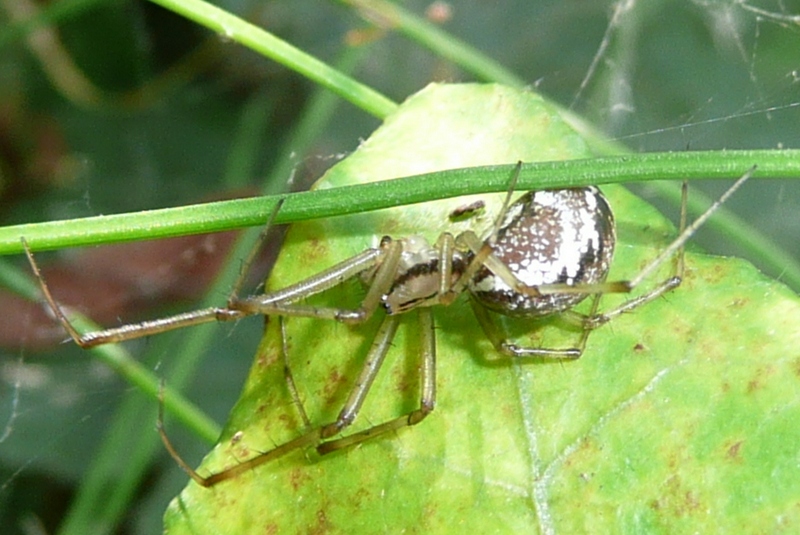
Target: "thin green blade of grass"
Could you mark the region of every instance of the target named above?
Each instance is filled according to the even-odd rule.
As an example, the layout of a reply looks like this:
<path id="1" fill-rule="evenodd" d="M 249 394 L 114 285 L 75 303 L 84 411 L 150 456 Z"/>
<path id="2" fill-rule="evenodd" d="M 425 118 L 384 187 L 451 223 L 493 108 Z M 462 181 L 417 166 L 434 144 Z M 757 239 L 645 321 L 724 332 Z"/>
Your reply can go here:
<path id="1" fill-rule="evenodd" d="M 152 2 L 192 20 L 225 38 L 241 44 L 279 63 L 337 94 L 366 112 L 381 119 L 396 108 L 396 103 L 369 87 L 264 30 L 229 12 L 201 0 L 151 0 Z"/>

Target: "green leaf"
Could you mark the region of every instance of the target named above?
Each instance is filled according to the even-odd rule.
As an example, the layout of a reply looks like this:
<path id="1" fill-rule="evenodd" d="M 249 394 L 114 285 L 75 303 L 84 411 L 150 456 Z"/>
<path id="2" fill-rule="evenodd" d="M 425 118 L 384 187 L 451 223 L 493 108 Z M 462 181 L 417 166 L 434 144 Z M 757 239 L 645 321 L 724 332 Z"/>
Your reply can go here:
<path id="1" fill-rule="evenodd" d="M 168 533 L 372 533 L 376 532 L 451 533 L 459 526 L 478 533 L 585 532 L 626 532 L 735 531 L 746 525 L 755 531 L 794 530 L 800 523 L 800 468 L 798 458 L 800 407 L 800 308 L 795 294 L 740 260 L 688 254 L 685 284 L 665 297 L 621 317 L 591 334 L 583 357 L 576 362 L 509 361 L 498 357 L 478 326 L 463 295 L 452 306 L 436 308 L 438 394 L 436 410 L 420 424 L 320 458 L 314 450 L 297 451 L 207 489 L 190 482 L 164 516 Z M 495 85 L 432 85 L 409 99 L 360 148 L 329 171 L 316 188 L 385 179 L 451 167 L 588 157 L 586 145 L 538 95 Z M 456 233 L 466 228 L 487 229 L 504 196 L 495 194 L 426 203 L 378 212 L 293 224 L 268 286 L 278 289 L 316 273 L 390 235 L 422 234 L 433 240 L 446 229 Z M 269 321 L 249 378 L 218 444 L 197 470 L 202 474 L 216 473 L 298 436 L 304 427 L 284 381 L 277 321 Z M 334 420 L 357 375 L 382 313 L 366 324 L 353 327 L 331 321 L 289 318 L 288 356 L 305 407 L 315 425 Z M 407 314 L 353 431 L 361 430 L 416 408 L 419 393 L 414 314 Z M 674 228 L 653 210 L 618 186 L 604 188 L 617 217 L 619 244 L 610 279 L 630 278 L 674 238 Z M 556 317 L 545 322 L 507 321 L 522 342 L 547 347 L 572 347 L 581 333 Z M 354 280 L 319 297 L 314 302 L 356 307 L 364 291 Z M 455 225 L 447 219 L 452 210 L 477 198 L 487 201 L 486 214 Z M 667 265 L 644 286 L 652 287 L 672 272 Z M 600 309 L 610 309 L 625 296 L 604 296 Z"/>

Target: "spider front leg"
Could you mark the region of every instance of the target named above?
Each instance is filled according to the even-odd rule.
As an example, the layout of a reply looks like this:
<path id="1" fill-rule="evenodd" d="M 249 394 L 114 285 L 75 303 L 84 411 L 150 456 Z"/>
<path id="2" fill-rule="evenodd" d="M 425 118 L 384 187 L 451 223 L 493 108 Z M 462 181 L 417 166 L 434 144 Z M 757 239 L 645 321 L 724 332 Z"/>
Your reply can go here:
<path id="1" fill-rule="evenodd" d="M 252 314 L 239 310 L 235 310 L 228 307 L 211 307 L 177 314 L 172 316 L 130 324 L 112 328 L 82 333 L 76 329 L 52 294 L 40 270 L 26 239 L 21 237 L 21 242 L 32 271 L 39 284 L 41 293 L 56 319 L 63 327 L 77 345 L 86 349 L 110 343 L 118 343 L 186 327 L 218 321 L 234 321 Z M 258 243 L 253 248 L 230 293 L 229 302 L 234 301 L 244 283 L 247 273 L 247 267 L 251 264 L 268 234 L 283 203 L 281 198 L 276 204 L 260 236 Z"/>
<path id="2" fill-rule="evenodd" d="M 592 330 L 603 325 L 619 315 L 629 312 L 677 288 L 682 283 L 685 269 L 685 243 L 708 218 L 751 174 L 752 169 L 740 179 L 715 203 L 688 228 L 686 227 L 687 217 L 688 184 L 685 180 L 682 184 L 680 224 L 678 237 L 657 257 L 646 266 L 637 276 L 623 285 L 623 290 L 631 291 L 646 277 L 672 255 L 676 253 L 673 274 L 655 287 L 646 293 L 626 301 L 613 309 L 600 313 L 595 311 L 584 320 L 584 328 Z"/>
<path id="3" fill-rule="evenodd" d="M 682 188 L 682 195 L 680 225 L 680 231 L 677 238 L 631 280 L 614 283 L 610 290 L 590 288 L 593 293 L 615 293 L 630 292 L 649 276 L 671 256 L 676 255 L 675 267 L 672 275 L 647 293 L 627 301 L 613 309 L 599 314 L 594 314 L 587 318 L 584 324 L 586 328 L 593 329 L 602 325 L 621 315 L 650 302 L 676 288 L 681 284 L 684 274 L 685 265 L 684 260 L 684 245 L 696 232 L 744 182 L 748 180 L 756 170 L 755 165 L 732 184 L 729 189 L 690 225 L 686 227 L 688 191 L 688 183 L 684 182 Z"/>
<path id="4" fill-rule="evenodd" d="M 229 308 L 248 314 L 275 315 L 338 320 L 347 323 L 360 323 L 370 318 L 380 304 L 383 296 L 392 285 L 403 250 L 402 241 L 384 238 L 379 248 L 367 250 L 313 276 L 280 290 L 273 292 L 241 299 L 233 299 L 228 303 Z M 328 290 L 371 269 L 376 269 L 368 290 L 358 309 L 345 309 L 333 307 L 322 307 L 297 304 L 297 301 L 308 298 Z"/>
<path id="5" fill-rule="evenodd" d="M 231 321 L 239 319 L 248 315 L 235 310 L 219 307 L 212 307 L 178 314 L 171 316 L 118 327 L 84 333 L 79 332 L 72 324 L 61 307 L 54 298 L 41 272 L 25 239 L 21 240 L 30 266 L 39 284 L 41 293 L 55 317 L 76 344 L 85 349 L 91 348 L 104 344 L 121 342 L 190 326 L 219 321 Z"/>

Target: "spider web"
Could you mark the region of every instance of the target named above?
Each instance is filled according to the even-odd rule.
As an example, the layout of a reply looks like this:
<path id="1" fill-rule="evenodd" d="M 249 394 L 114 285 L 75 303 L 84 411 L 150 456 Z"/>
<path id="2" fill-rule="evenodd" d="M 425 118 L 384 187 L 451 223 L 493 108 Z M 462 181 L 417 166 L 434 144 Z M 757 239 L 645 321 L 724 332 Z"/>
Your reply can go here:
<path id="1" fill-rule="evenodd" d="M 617 140 L 639 151 L 757 148 L 787 148 L 797 146 L 798 136 L 790 124 L 800 116 L 797 64 L 789 60 L 781 65 L 778 51 L 796 41 L 800 28 L 796 3 L 781 2 L 705 1 L 698 0 L 655 7 L 651 4 L 629 0 L 612 4 L 609 21 L 599 45 L 572 101 L 572 107 L 593 118 Z M 782 181 L 763 184 L 754 194 L 733 200 L 728 207 L 750 224 L 781 245 L 795 258 L 800 257 L 800 246 L 790 236 L 798 231 L 796 185 Z M 737 252 L 733 246 L 698 237 L 704 247 L 723 254 Z M 703 184 L 700 189 L 706 189 L 716 196 L 723 187 Z M 674 52 L 667 60 L 662 57 L 671 48 Z"/>
<path id="2" fill-rule="evenodd" d="M 684 0 L 680 1 L 622 0 L 616 2 L 544 1 L 454 2 L 453 17 L 444 27 L 510 68 L 542 93 L 590 119 L 615 139 L 639 151 L 798 147 L 800 143 L 800 61 L 800 1 Z M 139 208 L 201 188 L 195 181 L 221 175 L 230 128 L 222 128 L 214 115 L 229 111 L 233 90 L 271 79 L 275 71 L 252 73 L 253 59 L 229 47 L 224 50 L 234 58 L 230 70 L 179 95 L 169 111 L 150 113 L 149 122 L 133 125 L 115 139 L 93 139 L 85 132 L 102 127 L 113 133 L 121 124 L 104 118 L 92 126 L 92 114 L 61 104 L 54 113 L 62 120 L 82 120 L 84 129 L 72 126 L 67 135 L 78 151 L 92 160 L 69 197 L 46 209 L 61 216 Z M 117 402 L 126 390 L 108 371 L 72 347 L 61 352 L 39 357 L 20 349 L 5 351 L 0 366 L 0 502 L 15 503 L 29 488 L 44 493 L 73 495 Z M 461 72 L 394 35 L 378 42 L 357 77 L 400 100 L 432 80 L 459 80 Z M 786 181 L 763 181 L 729 203 L 730 208 L 797 259 L 800 255 L 800 185 Z M 322 56 L 348 26 L 339 11 L 325 12 L 316 2 L 306 1 L 265 7 L 272 29 L 297 45 Z M 236 392 L 218 393 L 220 376 L 231 385 L 241 384 L 253 342 L 216 345 L 204 377 L 196 382 L 197 399 L 223 417 Z M 159 492 L 143 491 L 131 510 L 131 520 L 121 532 L 150 534 L 158 528 L 166 500 L 180 488 L 181 474 L 159 472 L 152 477 Z M 347 108 L 319 136 L 316 149 L 323 155 L 351 150 L 375 125 Z M 55 530 L 65 505 L 49 519 L 29 508 L 26 513 L 8 517 L 16 533 L 35 533 Z M 286 125 L 278 120 L 267 135 L 279 138 Z M 152 185 L 161 177 L 173 184 L 173 189 Z M 716 196 L 725 186 L 700 186 Z M 726 252 L 717 242 L 705 241 L 706 248 Z M 421 14 L 426 4 L 417 1 L 410 9 Z M 107 184 L 109 177 L 121 179 L 118 188 Z M 197 145 L 174 142 L 191 137 Z M 281 96 L 294 104 L 290 90 Z M 331 28 L 330 20 L 343 20 Z"/>

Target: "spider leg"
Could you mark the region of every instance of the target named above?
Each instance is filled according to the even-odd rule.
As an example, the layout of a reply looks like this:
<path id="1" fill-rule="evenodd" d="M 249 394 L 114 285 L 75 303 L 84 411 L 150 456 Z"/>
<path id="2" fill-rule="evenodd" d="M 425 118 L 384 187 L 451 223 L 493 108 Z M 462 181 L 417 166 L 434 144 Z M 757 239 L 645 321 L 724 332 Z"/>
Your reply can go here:
<path id="1" fill-rule="evenodd" d="M 497 352 L 507 357 L 518 358 L 538 358 L 575 360 L 581 357 L 592 329 L 585 325 L 588 318 L 595 316 L 599 303 L 599 293 L 593 297 L 592 307 L 589 317 L 570 310 L 561 312 L 562 317 L 582 327 L 581 337 L 575 347 L 565 348 L 548 348 L 528 346 L 522 346 L 511 341 L 489 311 L 471 296 L 469 300 L 474 314 L 483 331 Z"/>
<path id="2" fill-rule="evenodd" d="M 407 414 L 348 436 L 332 440 L 324 440 L 340 433 L 354 422 L 371 388 L 394 338 L 400 321 L 400 316 L 386 316 L 376 335 L 361 372 L 336 420 L 309 430 L 292 440 L 221 471 L 207 476 L 202 476 L 182 459 L 169 440 L 163 425 L 163 391 L 161 397 L 158 425 L 159 433 L 168 452 L 184 471 L 198 484 L 204 487 L 211 487 L 299 449 L 314 445 L 322 455 L 360 443 L 384 433 L 417 424 L 433 411 L 435 403 L 435 344 L 433 320 L 430 308 L 426 307 L 418 310 L 418 323 L 421 347 L 420 378 L 420 407 Z M 308 429 L 310 425 L 303 409 L 301 413 Z M 285 348 L 285 331 L 281 331 Z"/>
<path id="3" fill-rule="evenodd" d="M 654 300 L 679 286 L 684 276 L 684 244 L 743 183 L 751 177 L 757 167 L 753 166 L 743 175 L 716 201 L 690 225 L 686 226 L 686 210 L 688 194 L 688 182 L 683 182 L 682 195 L 680 229 L 678 237 L 633 278 L 628 281 L 606 282 L 593 285 L 576 285 L 571 287 L 570 292 L 603 294 L 604 293 L 625 293 L 630 292 L 667 260 L 675 254 L 676 258 L 673 274 L 649 291 L 625 302 L 615 308 L 600 314 L 595 313 L 588 316 L 584 322 L 585 328 L 594 329 L 619 316 Z M 560 293 L 565 285 L 547 285 L 538 288 L 541 293 Z"/>
<path id="4" fill-rule="evenodd" d="M 482 266 L 486 266 L 509 286 L 524 294 L 536 296 L 554 294 L 585 294 L 594 296 L 589 314 L 583 314 L 572 310 L 560 311 L 560 317 L 582 327 L 583 333 L 576 347 L 564 349 L 537 348 L 519 346 L 508 340 L 490 312 L 471 298 L 470 302 L 478 322 L 497 351 L 504 355 L 514 357 L 535 357 L 576 359 L 581 356 L 590 332 L 620 315 L 654 300 L 679 286 L 684 274 L 684 245 L 698 229 L 755 171 L 754 166 L 735 182 L 728 190 L 687 228 L 686 221 L 686 210 L 689 184 L 683 183 L 679 236 L 633 278 L 627 281 L 604 281 L 593 284 L 551 284 L 529 287 L 517 279 L 514 273 L 493 256 L 489 242 L 481 242 L 474 233 L 466 232 L 459 236 L 460 243 L 469 248 L 473 253 L 473 261 L 467 269 L 463 278 L 470 277 Z M 675 255 L 675 267 L 672 275 L 647 292 L 629 300 L 609 311 L 598 313 L 599 301 L 602 295 L 608 293 L 629 293 L 667 260 Z"/>
<path id="5" fill-rule="evenodd" d="M 116 343 L 148 336 L 185 327 L 218 321 L 234 321 L 253 314 L 246 311 L 232 309 L 228 307 L 211 307 L 177 314 L 172 316 L 101 330 L 83 333 L 79 332 L 67 317 L 63 309 L 54 298 L 36 262 L 26 239 L 22 236 L 21 241 L 33 273 L 37 280 L 42 294 L 56 318 L 76 344 L 83 348 L 89 348 L 109 343 Z M 280 199 L 273 210 L 257 245 L 250 254 L 244 266 L 249 266 L 259 249 L 268 231 L 273 225 L 275 219 L 284 199 Z M 232 295 L 236 295 L 246 276 L 245 270 L 240 274 L 232 291 Z"/>
<path id="6" fill-rule="evenodd" d="M 457 284 L 462 289 L 466 286 L 470 278 L 480 267 L 485 266 L 515 291 L 526 295 L 537 296 L 549 294 L 588 294 L 629 293 L 656 270 L 668 259 L 677 253 L 679 266 L 677 273 L 682 273 L 682 251 L 685 244 L 696 232 L 757 169 L 754 165 L 734 183 L 729 189 L 689 226 L 685 226 L 687 185 L 684 185 L 681 215 L 681 228 L 678 237 L 632 279 L 619 281 L 606 281 L 593 284 L 550 284 L 535 286 L 530 286 L 519 280 L 510 269 L 492 254 L 490 241 L 482 241 L 472 231 L 465 231 L 455 239 L 460 245 L 469 249 L 473 254 L 472 261 Z M 657 288 L 651 292 L 653 296 L 641 300 L 637 298 L 623 311 L 628 311 L 661 295 L 678 286 L 681 282 L 673 277 L 663 283 L 663 288 Z"/>
<path id="7" fill-rule="evenodd" d="M 646 293 L 631 299 L 612 309 L 599 314 L 595 311 L 586 317 L 583 324 L 585 329 L 594 329 L 610 321 L 616 317 L 654 300 L 679 286 L 683 280 L 685 267 L 685 238 L 681 243 L 681 236 L 690 236 L 705 220 L 710 215 L 708 211 L 698 218 L 688 230 L 686 226 L 687 219 L 688 183 L 684 181 L 682 185 L 681 206 L 679 236 L 672 244 L 679 243 L 677 247 L 671 245 L 655 259 L 633 280 L 634 284 L 629 286 L 632 290 L 642 278 L 642 272 L 646 275 L 653 271 L 652 265 L 659 266 L 666 258 L 665 253 L 671 254 L 676 253 L 673 274 Z M 728 195 L 737 188 L 740 183 L 736 183 L 725 195 L 712 206 L 709 210 L 716 210 Z M 740 181 L 746 180 L 750 175 L 745 175 Z"/>
<path id="8" fill-rule="evenodd" d="M 417 330 L 420 336 L 420 400 L 418 408 L 406 414 L 356 433 L 337 439 L 321 442 L 317 447 L 319 454 L 325 454 L 360 443 L 382 434 L 418 424 L 434 410 L 436 393 L 436 368 L 434 322 L 432 312 L 429 307 L 418 308 L 418 321 Z M 371 364 L 372 354 L 385 353 L 394 335 L 394 331 L 388 332 L 389 328 L 396 329 L 398 316 L 388 316 L 383 325 L 387 325 L 387 332 L 381 329 L 370 353 L 361 376 L 341 412 L 337 421 L 322 428 L 322 440 L 338 433 L 355 419 L 377 371 L 377 367 Z M 384 355 L 380 355 L 381 363 Z"/>
<path id="9" fill-rule="evenodd" d="M 282 316 L 279 320 L 282 341 L 281 350 L 284 363 L 284 373 L 291 396 L 303 421 L 306 431 L 298 437 L 269 451 L 265 452 L 219 472 L 206 476 L 202 476 L 184 460 L 178 452 L 167 435 L 164 423 L 164 385 L 163 380 L 159 390 L 159 407 L 157 423 L 157 430 L 165 448 L 173 459 L 190 478 L 198 484 L 207 488 L 237 476 L 260 465 L 302 448 L 320 441 L 320 428 L 313 428 L 301 401 L 288 363 L 287 350 L 287 336 Z"/>
<path id="10" fill-rule="evenodd" d="M 286 319 L 282 316 L 278 316 L 279 326 L 281 337 L 281 349 L 284 371 L 284 377 L 291 397 L 303 421 L 306 430 L 311 429 L 312 425 L 300 397 L 288 359 L 288 338 L 285 325 Z"/>
<path id="11" fill-rule="evenodd" d="M 241 318 L 249 314 L 225 308 L 212 307 L 178 314 L 171 316 L 113 328 L 85 333 L 81 333 L 72 325 L 62 308 L 53 297 L 46 282 L 43 277 L 26 241 L 22 237 L 22 243 L 32 270 L 39 283 L 41 292 L 55 316 L 76 344 L 83 348 L 91 348 L 103 344 L 120 342 L 147 336 L 188 326 L 218 321 L 229 321 Z"/>
<path id="12" fill-rule="evenodd" d="M 491 244 L 495 242 L 505 217 L 509 209 L 514 191 L 522 166 L 522 162 L 518 161 L 511 175 L 503 204 L 492 226 L 491 232 L 486 240 L 482 240 L 471 230 L 464 231 L 455 238 L 455 244 L 461 248 L 469 250 L 473 253 L 473 257 L 459 278 L 447 291 L 451 301 L 465 290 L 470 280 L 481 267 L 485 266 L 491 270 L 512 288 L 528 289 L 530 287 L 519 281 L 510 269 L 498 258 L 494 255 Z"/>
<path id="13" fill-rule="evenodd" d="M 235 478 L 240 475 L 261 465 L 297 450 L 319 442 L 319 429 L 314 429 L 303 434 L 294 439 L 268 451 L 220 471 L 204 477 L 186 463 L 174 447 L 167 435 L 163 421 L 163 389 L 160 394 L 159 413 L 157 424 L 157 428 L 163 444 L 172 458 L 192 480 L 202 487 L 209 488 L 226 480 Z"/>
<path id="14" fill-rule="evenodd" d="M 453 286 L 453 292 L 461 293 L 480 268 L 486 267 L 513 290 L 523 294 L 536 296 L 540 295 L 537 286 L 529 286 L 517 278 L 508 266 L 493 253 L 491 240 L 482 240 L 472 231 L 468 230 L 463 232 L 456 237 L 456 244 L 470 251 L 473 255 L 468 265 L 457 282 Z"/>
<path id="15" fill-rule="evenodd" d="M 395 336 L 400 320 L 399 315 L 387 315 L 376 334 L 361 372 L 336 420 L 321 426 L 313 427 L 301 401 L 287 358 L 287 337 L 284 317 L 309 317 L 354 322 L 362 321 L 372 316 L 380 303 L 383 295 L 388 292 L 396 277 L 403 246 L 401 241 L 385 239 L 380 249 L 369 249 L 323 272 L 276 292 L 240 299 L 233 297 L 229 303 L 229 309 L 245 315 L 261 314 L 279 316 L 285 379 L 290 395 L 301 417 L 306 431 L 295 439 L 214 474 L 202 476 L 181 459 L 165 433 L 161 416 L 158 423 L 159 432 L 167 450 L 186 473 L 199 485 L 209 487 L 292 452 L 310 446 L 318 446 L 320 453 L 327 453 L 368 439 L 373 436 L 419 422 L 432 411 L 435 399 L 435 356 L 432 314 L 428 307 L 423 307 L 419 312 L 422 341 L 421 390 L 420 408 L 408 414 L 350 436 L 324 442 L 345 429 L 355 420 L 369 392 Z M 372 282 L 360 307 L 354 310 L 300 305 L 295 302 L 332 288 L 375 267 Z M 452 236 L 449 241 L 445 238 L 440 239 L 439 254 L 452 260 Z M 442 278 L 450 277 L 451 269 L 449 261 Z M 439 286 L 445 285 L 445 280 L 439 280 Z"/>
<path id="16" fill-rule="evenodd" d="M 241 299 L 234 299 L 228 304 L 228 308 L 250 314 L 273 315 L 333 319 L 347 323 L 360 323 L 371 317 L 379 305 L 382 297 L 390 288 L 395 277 L 403 248 L 401 241 L 386 239 L 380 249 L 369 249 L 334 266 L 318 274 L 283 289 L 273 292 Z M 296 301 L 310 297 L 337 286 L 376 265 L 377 269 L 364 299 L 358 309 L 345 309 L 333 307 L 321 307 L 295 304 Z"/>
<path id="17" fill-rule="evenodd" d="M 280 198 L 277 202 L 266 224 L 261 230 L 257 239 L 251 248 L 246 258 L 242 261 L 238 276 L 233 285 L 229 294 L 228 302 L 237 300 L 240 292 L 246 282 L 249 271 L 270 236 L 271 231 L 274 225 L 274 221 L 278 213 L 285 202 L 285 198 Z"/>
<path id="18" fill-rule="evenodd" d="M 681 228 L 678 237 L 632 279 L 625 281 L 605 282 L 588 285 L 573 285 L 557 284 L 543 285 L 536 288 L 537 294 L 568 293 L 627 293 L 634 289 L 664 263 L 669 258 L 678 253 L 678 266 L 676 270 L 676 275 L 665 281 L 663 290 L 656 288 L 652 297 L 640 302 L 638 298 L 633 300 L 638 304 L 628 307 L 625 311 L 652 300 L 680 284 L 680 280 L 674 281 L 670 279 L 679 279 L 678 274 L 683 275 L 683 249 L 685 244 L 696 232 L 744 182 L 748 180 L 756 169 L 754 165 L 733 184 L 730 188 L 688 227 L 686 225 L 686 205 L 688 186 L 684 181 L 682 193 Z"/>
<path id="19" fill-rule="evenodd" d="M 454 238 L 452 234 L 445 232 L 440 235 L 434 247 L 438 253 L 439 281 L 436 302 L 440 304 L 447 305 L 451 304 L 459 295 L 454 289 L 452 280 L 453 268 L 453 261 L 456 249 Z"/>

